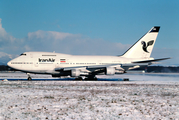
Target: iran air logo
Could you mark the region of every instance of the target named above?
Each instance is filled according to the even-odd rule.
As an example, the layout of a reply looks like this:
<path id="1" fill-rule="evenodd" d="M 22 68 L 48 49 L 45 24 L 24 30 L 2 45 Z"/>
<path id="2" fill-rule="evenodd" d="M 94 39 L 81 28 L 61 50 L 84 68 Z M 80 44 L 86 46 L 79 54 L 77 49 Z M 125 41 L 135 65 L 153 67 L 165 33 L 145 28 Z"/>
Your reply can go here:
<path id="1" fill-rule="evenodd" d="M 155 40 L 150 40 L 152 41 L 147 42 L 147 45 L 145 41 L 142 41 L 141 44 L 143 45 L 142 48 L 145 52 L 149 53 L 147 50 L 148 47 L 152 45 L 153 45 L 154 41 Z"/>
<path id="2" fill-rule="evenodd" d="M 39 58 L 39 62 L 55 62 L 55 59 L 51 58 L 47 59 L 43 59 Z"/>

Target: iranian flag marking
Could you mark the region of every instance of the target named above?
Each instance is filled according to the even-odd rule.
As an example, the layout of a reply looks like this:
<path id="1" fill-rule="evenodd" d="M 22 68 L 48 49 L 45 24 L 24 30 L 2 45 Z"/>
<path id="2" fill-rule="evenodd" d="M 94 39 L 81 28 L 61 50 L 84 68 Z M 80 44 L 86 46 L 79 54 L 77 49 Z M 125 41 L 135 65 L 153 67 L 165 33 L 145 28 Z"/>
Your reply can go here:
<path id="1" fill-rule="evenodd" d="M 66 59 L 60 59 L 60 63 L 61 62 L 65 63 L 66 61 Z"/>

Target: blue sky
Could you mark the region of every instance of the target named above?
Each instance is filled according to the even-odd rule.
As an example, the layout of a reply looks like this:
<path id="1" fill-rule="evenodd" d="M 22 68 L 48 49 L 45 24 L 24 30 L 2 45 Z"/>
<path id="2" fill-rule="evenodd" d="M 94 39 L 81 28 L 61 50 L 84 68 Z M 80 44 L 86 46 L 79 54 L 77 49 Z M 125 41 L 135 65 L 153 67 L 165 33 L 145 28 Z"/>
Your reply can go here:
<path id="1" fill-rule="evenodd" d="M 43 0 L 32 0 L 28 1 L 24 0 L 0 0 L 0 15 L 2 28 L 0 39 L 4 41 L 2 45 L 7 46 L 0 48 L 1 52 L 6 53 L 9 55 L 17 55 L 25 51 L 53 51 L 71 54 L 93 54 L 110 55 L 121 54 L 124 52 L 153 26 L 161 26 L 153 54 L 153 57 L 174 57 L 174 60 L 169 60 L 170 62 L 165 64 L 172 64 L 170 63 L 178 64 L 179 59 L 176 54 L 176 51 L 179 51 L 179 23 L 178 25 L 179 17 L 179 1 L 174 1 L 154 0 L 150 1 L 138 0 L 94 0 Z M 60 35 L 64 36 L 65 41 L 58 42 L 54 41 L 54 37 L 60 36 Z M 12 48 L 11 45 L 13 45 L 14 49 L 7 50 L 8 47 Z M 109 49 L 104 48 L 106 44 Z M 51 40 L 54 44 L 49 44 Z M 160 53 L 160 56 L 156 54 L 154 53 Z M 11 38 L 11 42 L 7 40 Z M 167 55 L 167 51 L 171 51 Z M 47 31 L 54 31 L 50 33 Z M 1 37 L 1 36 L 5 36 L 6 33 L 6 37 Z M 6 40 L 8 44 L 5 44 Z M 118 50 L 117 47 L 121 47 Z"/>

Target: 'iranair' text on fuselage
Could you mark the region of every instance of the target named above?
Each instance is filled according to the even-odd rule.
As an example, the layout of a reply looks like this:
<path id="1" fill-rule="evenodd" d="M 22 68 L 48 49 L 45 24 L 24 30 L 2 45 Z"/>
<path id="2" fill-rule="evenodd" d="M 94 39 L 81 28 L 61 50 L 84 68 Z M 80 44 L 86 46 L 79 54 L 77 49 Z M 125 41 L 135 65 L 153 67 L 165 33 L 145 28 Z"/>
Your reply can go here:
<path id="1" fill-rule="evenodd" d="M 39 62 L 55 62 L 55 59 L 51 58 L 47 59 L 43 59 L 39 58 Z"/>

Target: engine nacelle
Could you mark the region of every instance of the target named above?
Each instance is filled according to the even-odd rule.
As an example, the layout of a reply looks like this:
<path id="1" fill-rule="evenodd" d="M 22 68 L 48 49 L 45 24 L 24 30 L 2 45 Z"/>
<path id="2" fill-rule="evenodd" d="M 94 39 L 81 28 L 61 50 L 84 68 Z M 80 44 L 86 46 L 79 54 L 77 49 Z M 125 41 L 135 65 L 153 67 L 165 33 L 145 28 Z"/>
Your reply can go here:
<path id="1" fill-rule="evenodd" d="M 106 67 L 106 69 L 105 74 L 108 75 L 114 75 L 115 73 L 115 68 L 113 67 Z"/>
<path id="2" fill-rule="evenodd" d="M 76 77 L 80 76 L 80 71 L 76 69 L 72 69 L 74 70 L 71 70 L 71 77 Z"/>

